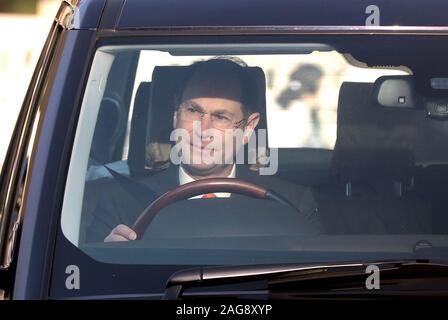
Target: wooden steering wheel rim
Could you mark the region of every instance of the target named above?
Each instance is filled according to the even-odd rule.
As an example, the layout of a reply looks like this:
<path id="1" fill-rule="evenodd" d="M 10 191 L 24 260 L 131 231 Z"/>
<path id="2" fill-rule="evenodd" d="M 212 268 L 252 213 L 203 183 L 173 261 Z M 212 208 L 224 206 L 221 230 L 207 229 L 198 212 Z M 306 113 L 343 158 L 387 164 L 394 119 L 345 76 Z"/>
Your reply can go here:
<path id="1" fill-rule="evenodd" d="M 201 194 L 223 192 L 242 194 L 251 197 L 261 199 L 266 199 L 268 193 L 267 189 L 256 184 L 239 179 L 233 178 L 208 178 L 195 181 L 178 186 L 162 195 L 144 209 L 132 227 L 137 234 L 137 239 L 141 239 L 150 224 L 159 211 L 163 208 L 174 202 L 190 198 Z"/>

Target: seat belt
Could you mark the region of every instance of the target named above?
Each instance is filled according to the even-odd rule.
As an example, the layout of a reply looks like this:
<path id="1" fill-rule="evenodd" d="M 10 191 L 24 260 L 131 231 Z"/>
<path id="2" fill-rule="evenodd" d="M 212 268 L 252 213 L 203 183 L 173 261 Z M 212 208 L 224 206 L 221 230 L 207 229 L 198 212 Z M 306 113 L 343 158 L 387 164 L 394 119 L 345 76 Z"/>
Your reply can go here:
<path id="1" fill-rule="evenodd" d="M 116 180 L 121 187 L 135 199 L 140 203 L 146 207 L 148 205 L 155 200 L 160 196 L 157 192 L 145 185 L 126 176 L 121 174 L 104 164 L 102 164 L 110 173 Z"/>

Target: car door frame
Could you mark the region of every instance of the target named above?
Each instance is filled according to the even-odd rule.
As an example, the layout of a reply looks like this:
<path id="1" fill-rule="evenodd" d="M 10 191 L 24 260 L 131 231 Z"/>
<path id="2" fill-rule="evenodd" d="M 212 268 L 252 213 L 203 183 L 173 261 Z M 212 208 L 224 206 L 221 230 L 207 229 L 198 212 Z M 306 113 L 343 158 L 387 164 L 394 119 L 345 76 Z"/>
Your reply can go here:
<path id="1" fill-rule="evenodd" d="M 63 2 L 53 23 L 34 72 L 15 127 L 2 170 L 0 188 L 0 299 L 41 299 L 48 296 L 53 251 L 56 234 L 54 227 L 59 217 L 53 213 L 63 189 L 59 186 L 66 181 L 62 174 L 68 161 L 67 140 L 73 139 L 70 128 L 74 128 L 76 123 L 80 91 L 85 81 L 84 72 L 91 60 L 90 56 L 95 42 L 96 30 L 70 30 L 70 22 L 75 12 L 70 4 Z"/>

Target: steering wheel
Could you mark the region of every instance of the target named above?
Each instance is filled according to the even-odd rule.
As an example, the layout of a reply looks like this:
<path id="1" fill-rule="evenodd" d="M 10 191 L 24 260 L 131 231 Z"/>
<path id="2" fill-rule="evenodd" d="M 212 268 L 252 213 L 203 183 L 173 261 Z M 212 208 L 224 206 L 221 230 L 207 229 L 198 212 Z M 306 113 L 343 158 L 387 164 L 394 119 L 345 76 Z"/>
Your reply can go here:
<path id="1" fill-rule="evenodd" d="M 210 193 L 223 192 L 241 194 L 258 199 L 267 199 L 274 200 L 290 207 L 300 212 L 301 211 L 286 199 L 273 191 L 251 182 L 235 178 L 207 178 L 180 185 L 162 195 L 144 209 L 132 227 L 137 235 L 137 239 L 141 239 L 150 224 L 160 210 L 171 203 L 186 199 L 203 194 Z"/>

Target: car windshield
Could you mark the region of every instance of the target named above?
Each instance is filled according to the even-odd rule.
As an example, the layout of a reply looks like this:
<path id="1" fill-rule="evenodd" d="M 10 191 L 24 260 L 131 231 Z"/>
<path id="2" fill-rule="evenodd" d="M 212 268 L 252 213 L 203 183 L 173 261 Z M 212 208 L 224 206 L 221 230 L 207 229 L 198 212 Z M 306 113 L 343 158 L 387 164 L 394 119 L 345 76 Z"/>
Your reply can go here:
<path id="1" fill-rule="evenodd" d="M 104 43 L 97 48 L 83 96 L 65 189 L 61 220 L 62 235 L 78 251 L 98 262 L 110 265 L 170 266 L 172 271 L 188 266 L 235 265 L 416 258 L 445 258 L 448 243 L 445 193 L 448 174 L 448 69 L 445 59 L 448 49 L 444 37 L 383 35 L 373 37 L 341 36 L 286 38 L 272 43 L 272 38 L 240 39 L 198 42 L 184 39 L 170 43 L 153 43 L 142 38 L 134 43 Z"/>

